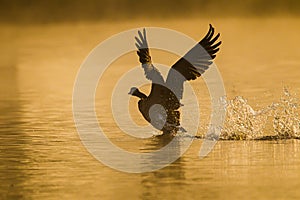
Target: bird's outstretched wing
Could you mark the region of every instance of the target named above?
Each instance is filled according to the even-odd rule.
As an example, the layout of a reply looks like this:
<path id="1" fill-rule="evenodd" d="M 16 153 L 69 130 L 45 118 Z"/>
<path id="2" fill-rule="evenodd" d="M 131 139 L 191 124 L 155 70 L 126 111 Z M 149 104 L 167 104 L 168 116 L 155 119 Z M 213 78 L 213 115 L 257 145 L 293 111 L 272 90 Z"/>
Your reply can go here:
<path id="1" fill-rule="evenodd" d="M 183 85 L 184 81 L 188 80 L 194 80 L 206 71 L 212 63 L 212 61 L 216 56 L 216 54 L 219 50 L 219 46 L 221 43 L 221 41 L 215 44 L 221 34 L 219 32 L 214 38 L 214 29 L 210 23 L 209 30 L 205 37 L 189 51 L 180 59 L 175 63 L 169 71 L 166 82 L 167 86 L 171 89 L 178 99 L 182 99 L 183 89 Z"/>
<path id="2" fill-rule="evenodd" d="M 152 63 L 151 58 L 149 51 L 146 35 L 146 31 L 147 30 L 143 29 L 143 33 L 140 32 L 142 31 L 138 31 L 138 33 L 139 37 L 135 37 L 136 42 L 135 44 L 138 50 L 137 53 L 139 57 L 139 61 L 140 61 L 144 70 L 146 78 L 150 80 L 154 83 L 163 85 L 164 84 L 164 80 L 160 72 L 156 69 Z"/>

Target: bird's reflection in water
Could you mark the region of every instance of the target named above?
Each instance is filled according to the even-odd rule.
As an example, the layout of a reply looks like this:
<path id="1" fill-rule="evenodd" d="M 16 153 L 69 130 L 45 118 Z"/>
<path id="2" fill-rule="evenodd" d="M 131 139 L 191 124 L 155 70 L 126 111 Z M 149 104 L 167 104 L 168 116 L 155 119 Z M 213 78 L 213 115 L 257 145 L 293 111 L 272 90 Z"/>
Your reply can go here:
<path id="1" fill-rule="evenodd" d="M 167 145 L 174 139 L 174 142 L 179 143 L 178 139 L 174 136 L 170 134 L 161 134 L 163 135 L 154 136 L 147 142 L 144 150 L 146 151 L 149 150 L 158 150 L 162 148 Z M 178 150 L 180 149 L 179 147 Z"/>
<path id="2" fill-rule="evenodd" d="M 162 134 L 164 135 L 154 137 L 148 140 L 142 151 L 147 152 L 151 152 L 158 151 L 162 148 L 169 148 L 169 154 L 163 156 L 168 156 L 173 158 L 176 156 L 179 158 L 164 168 L 150 172 L 145 173 L 141 173 L 141 178 L 142 192 L 141 199 L 154 199 L 158 197 L 162 192 L 162 191 L 170 189 L 174 183 L 176 183 L 176 187 L 180 187 L 184 185 L 182 180 L 186 180 L 184 169 L 184 158 L 180 157 L 181 151 L 181 141 L 180 137 L 175 137 L 170 135 Z M 148 160 L 149 164 L 155 164 L 160 159 L 164 159 L 157 156 L 153 156 L 152 160 Z M 171 191 L 175 193 L 177 191 Z"/>

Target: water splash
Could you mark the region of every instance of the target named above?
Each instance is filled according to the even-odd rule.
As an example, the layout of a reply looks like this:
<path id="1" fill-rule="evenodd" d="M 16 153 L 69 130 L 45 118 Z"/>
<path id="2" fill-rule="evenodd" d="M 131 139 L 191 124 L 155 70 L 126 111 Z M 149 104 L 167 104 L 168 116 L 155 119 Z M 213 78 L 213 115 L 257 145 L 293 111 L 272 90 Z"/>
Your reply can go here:
<path id="1" fill-rule="evenodd" d="M 279 138 L 300 138 L 300 125 L 298 113 L 298 99 L 293 95 L 289 92 L 287 88 L 284 88 L 283 94 L 277 107 L 277 108 L 274 113 L 274 117 L 273 124 L 274 131 L 278 137 Z"/>
<path id="2" fill-rule="evenodd" d="M 227 140 L 238 140 L 261 139 L 288 139 L 293 138 L 297 139 L 300 138 L 300 122 L 298 116 L 298 99 L 293 95 L 289 92 L 287 88 L 283 88 L 283 93 L 279 101 L 272 104 L 259 110 L 254 110 L 249 104 L 245 98 L 238 96 L 231 100 L 227 102 L 227 114 L 225 123 L 221 133 L 220 139 Z M 271 120 L 273 131 L 271 130 L 266 131 L 266 126 Z"/>

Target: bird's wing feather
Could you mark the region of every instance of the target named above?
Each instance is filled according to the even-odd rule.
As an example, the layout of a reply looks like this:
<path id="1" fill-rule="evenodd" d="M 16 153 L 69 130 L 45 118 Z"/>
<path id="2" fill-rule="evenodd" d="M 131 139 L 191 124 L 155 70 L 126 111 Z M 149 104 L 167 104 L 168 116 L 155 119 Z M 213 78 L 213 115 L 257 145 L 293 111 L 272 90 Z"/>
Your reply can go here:
<path id="1" fill-rule="evenodd" d="M 175 63 L 169 71 L 166 82 L 166 85 L 171 89 L 178 99 L 182 99 L 183 91 L 183 83 L 187 80 L 194 80 L 199 77 L 207 70 L 212 63 L 212 61 L 216 56 L 216 54 L 219 50 L 220 41 L 215 44 L 218 39 L 220 35 L 219 32 L 214 38 L 214 29 L 210 23 L 209 30 L 205 37 L 198 43 L 180 59 Z"/>
<path id="2" fill-rule="evenodd" d="M 152 81 L 152 83 L 160 84 L 164 84 L 164 80 L 161 74 L 158 70 L 152 63 L 151 58 L 149 51 L 146 35 L 146 31 L 147 30 L 143 29 L 143 33 L 140 32 L 142 31 L 138 31 L 138 33 L 139 37 L 135 37 L 136 42 L 135 44 L 138 50 L 137 53 L 139 57 L 139 61 L 140 61 L 144 70 L 146 78 Z"/>

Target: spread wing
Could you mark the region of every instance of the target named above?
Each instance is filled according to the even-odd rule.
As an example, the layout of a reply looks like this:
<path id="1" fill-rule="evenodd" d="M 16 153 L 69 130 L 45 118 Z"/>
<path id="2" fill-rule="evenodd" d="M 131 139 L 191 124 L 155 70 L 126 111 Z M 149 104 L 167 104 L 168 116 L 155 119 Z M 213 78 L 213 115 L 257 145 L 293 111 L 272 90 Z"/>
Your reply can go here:
<path id="1" fill-rule="evenodd" d="M 152 81 L 152 83 L 160 84 L 164 85 L 164 80 L 161 74 L 158 70 L 152 63 L 151 58 L 149 51 L 146 35 L 146 31 L 147 30 L 143 29 L 143 35 L 139 30 L 138 33 L 139 37 L 135 37 L 136 42 L 135 44 L 138 50 L 137 53 L 139 57 L 139 61 L 140 61 L 144 70 L 146 78 Z"/>
<path id="2" fill-rule="evenodd" d="M 216 54 L 219 50 L 220 41 L 215 44 L 221 34 L 219 32 L 214 38 L 214 29 L 210 23 L 209 30 L 205 37 L 189 51 L 180 59 L 173 65 L 168 74 L 166 82 L 167 86 L 171 89 L 178 99 L 182 99 L 183 89 L 183 83 L 187 80 L 194 80 L 206 71 L 212 63 L 212 61 L 216 56 Z"/>

